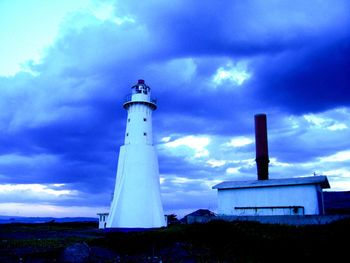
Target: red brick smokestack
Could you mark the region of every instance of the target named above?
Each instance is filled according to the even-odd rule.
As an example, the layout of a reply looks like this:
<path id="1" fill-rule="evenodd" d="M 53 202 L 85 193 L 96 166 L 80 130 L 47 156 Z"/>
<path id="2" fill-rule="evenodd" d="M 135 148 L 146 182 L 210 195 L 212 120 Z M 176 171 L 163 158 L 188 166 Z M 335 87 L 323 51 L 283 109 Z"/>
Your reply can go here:
<path id="1" fill-rule="evenodd" d="M 255 116 L 255 131 L 256 153 L 256 160 L 257 166 L 258 180 L 267 180 L 268 178 L 268 165 L 269 161 L 268 152 L 267 128 L 266 119 L 266 114 L 258 114 L 256 115 Z"/>

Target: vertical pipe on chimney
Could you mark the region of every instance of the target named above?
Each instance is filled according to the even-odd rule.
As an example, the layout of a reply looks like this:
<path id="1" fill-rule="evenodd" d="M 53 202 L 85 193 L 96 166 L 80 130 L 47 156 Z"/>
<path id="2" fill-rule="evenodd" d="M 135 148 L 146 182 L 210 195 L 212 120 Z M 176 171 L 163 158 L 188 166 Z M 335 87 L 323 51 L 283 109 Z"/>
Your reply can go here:
<path id="1" fill-rule="evenodd" d="M 268 165 L 269 161 L 268 152 L 267 129 L 266 118 L 266 114 L 258 114 L 256 115 L 255 116 L 255 131 L 256 153 L 256 158 L 257 168 L 258 180 L 267 180 L 268 178 Z"/>

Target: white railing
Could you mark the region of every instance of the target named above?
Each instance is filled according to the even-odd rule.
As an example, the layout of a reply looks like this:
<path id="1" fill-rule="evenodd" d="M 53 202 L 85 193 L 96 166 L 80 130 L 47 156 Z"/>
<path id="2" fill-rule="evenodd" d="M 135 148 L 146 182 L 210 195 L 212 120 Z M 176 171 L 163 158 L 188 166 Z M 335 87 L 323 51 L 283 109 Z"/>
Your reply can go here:
<path id="1" fill-rule="evenodd" d="M 124 97 L 124 104 L 128 102 L 131 102 L 132 100 L 132 96 L 133 94 L 131 93 L 127 95 Z M 151 102 L 151 103 L 156 105 L 157 104 L 157 100 L 155 96 L 154 98 L 153 96 L 151 97 L 149 102 Z"/>

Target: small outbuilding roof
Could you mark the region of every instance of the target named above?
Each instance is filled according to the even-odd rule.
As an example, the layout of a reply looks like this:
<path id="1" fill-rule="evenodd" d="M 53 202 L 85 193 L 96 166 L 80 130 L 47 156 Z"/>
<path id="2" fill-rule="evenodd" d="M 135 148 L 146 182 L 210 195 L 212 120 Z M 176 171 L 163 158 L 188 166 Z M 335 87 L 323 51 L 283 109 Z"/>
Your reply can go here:
<path id="1" fill-rule="evenodd" d="M 330 188 L 328 180 L 326 176 L 312 176 L 308 177 L 286 178 L 277 179 L 259 180 L 236 181 L 226 181 L 218 184 L 212 187 L 212 189 L 229 189 L 246 188 L 269 187 L 278 186 L 297 185 L 316 184 L 320 184 L 322 188 Z"/>
<path id="2" fill-rule="evenodd" d="M 103 213 L 97 213 L 97 215 L 109 215 L 109 213 L 107 212 Z"/>

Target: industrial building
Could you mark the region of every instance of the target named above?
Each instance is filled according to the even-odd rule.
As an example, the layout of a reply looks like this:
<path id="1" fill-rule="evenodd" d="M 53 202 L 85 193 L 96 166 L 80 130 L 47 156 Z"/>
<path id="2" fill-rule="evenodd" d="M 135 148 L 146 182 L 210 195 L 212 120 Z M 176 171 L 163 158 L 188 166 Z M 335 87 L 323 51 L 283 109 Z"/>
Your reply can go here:
<path id="1" fill-rule="evenodd" d="M 256 164 L 257 162 L 257 180 L 241 181 L 226 181 L 213 186 L 213 189 L 217 189 L 218 197 L 218 214 L 226 216 L 271 216 L 294 215 L 324 215 L 324 210 L 323 189 L 330 187 L 327 177 L 323 176 L 298 177 L 292 178 L 269 179 L 268 172 L 268 165 L 269 161 L 267 135 L 266 114 L 257 114 L 255 118 Z"/>
<path id="2" fill-rule="evenodd" d="M 223 215 L 248 216 L 257 215 L 261 216 L 270 215 L 324 215 L 324 206 L 322 189 L 330 187 L 326 176 L 312 176 L 310 177 L 291 178 L 281 179 L 255 180 L 245 181 L 232 181 L 224 182 L 214 186 L 213 189 L 218 189 L 218 214 Z"/>

